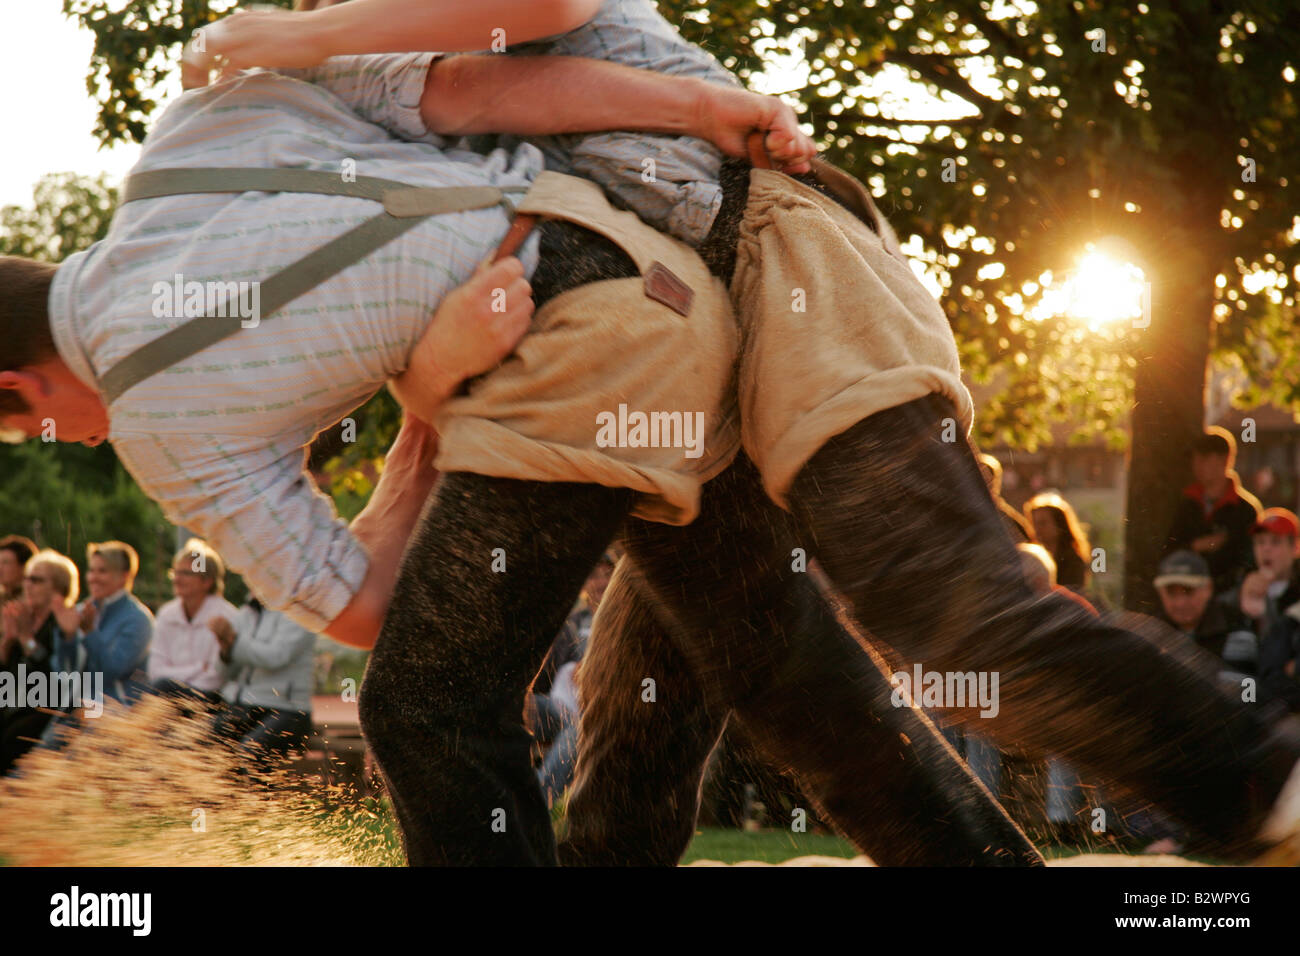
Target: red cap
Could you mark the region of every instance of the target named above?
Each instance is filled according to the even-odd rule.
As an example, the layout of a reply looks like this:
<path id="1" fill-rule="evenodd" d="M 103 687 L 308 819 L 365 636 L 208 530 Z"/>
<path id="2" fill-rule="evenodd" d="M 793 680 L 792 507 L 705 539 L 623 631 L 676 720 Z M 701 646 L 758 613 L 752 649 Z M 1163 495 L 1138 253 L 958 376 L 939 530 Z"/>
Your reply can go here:
<path id="1" fill-rule="evenodd" d="M 1252 529 L 1251 534 L 1270 533 L 1281 536 L 1300 537 L 1300 521 L 1294 513 L 1287 509 L 1278 507 L 1265 509 Z"/>

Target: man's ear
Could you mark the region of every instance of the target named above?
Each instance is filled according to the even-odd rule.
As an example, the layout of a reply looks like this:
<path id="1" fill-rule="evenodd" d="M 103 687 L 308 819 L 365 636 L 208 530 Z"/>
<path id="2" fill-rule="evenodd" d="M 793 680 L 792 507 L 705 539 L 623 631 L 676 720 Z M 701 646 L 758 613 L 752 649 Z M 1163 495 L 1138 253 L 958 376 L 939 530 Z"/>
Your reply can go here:
<path id="1" fill-rule="evenodd" d="M 2 370 L 0 374 L 0 388 L 23 391 L 42 388 L 42 377 L 34 373 L 21 370 Z"/>

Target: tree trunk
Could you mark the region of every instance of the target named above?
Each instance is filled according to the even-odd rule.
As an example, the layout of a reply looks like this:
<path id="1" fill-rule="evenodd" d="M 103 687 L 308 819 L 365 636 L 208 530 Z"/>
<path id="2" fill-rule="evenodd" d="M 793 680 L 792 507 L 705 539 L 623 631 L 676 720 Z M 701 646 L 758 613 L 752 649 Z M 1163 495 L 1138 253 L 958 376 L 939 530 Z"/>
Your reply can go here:
<path id="1" fill-rule="evenodd" d="M 1125 546 L 1125 607 L 1151 614 L 1160 608 L 1153 582 L 1182 489 L 1191 481 L 1190 444 L 1203 429 L 1207 365 L 1213 316 L 1215 263 L 1207 253 L 1206 230 L 1186 229 L 1172 231 L 1157 257 L 1151 257 L 1145 271 L 1152 284 L 1150 322 L 1137 344 L 1127 492 Z"/>

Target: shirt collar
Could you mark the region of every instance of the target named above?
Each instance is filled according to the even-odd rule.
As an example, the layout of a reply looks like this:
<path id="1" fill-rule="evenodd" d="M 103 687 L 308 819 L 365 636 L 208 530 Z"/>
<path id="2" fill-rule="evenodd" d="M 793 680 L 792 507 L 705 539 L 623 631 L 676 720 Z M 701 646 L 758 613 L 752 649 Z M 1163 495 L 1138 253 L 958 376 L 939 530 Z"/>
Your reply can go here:
<path id="1" fill-rule="evenodd" d="M 192 617 L 187 620 L 192 625 L 202 624 L 206 625 L 206 621 L 212 616 L 219 613 L 222 609 L 220 605 L 225 601 L 222 596 L 214 593 L 206 594 Z M 185 617 L 184 605 L 180 602 L 179 607 L 181 615 Z"/>
<path id="2" fill-rule="evenodd" d="M 60 358 L 75 376 L 98 393 L 98 380 L 77 334 L 73 295 L 77 282 L 77 278 L 90 250 L 72 254 L 59 265 L 52 282 L 48 305 L 50 326 L 54 344 Z"/>
<path id="3" fill-rule="evenodd" d="M 1242 500 L 1239 493 L 1238 479 L 1235 473 L 1230 472 L 1227 477 L 1228 483 L 1224 491 L 1218 499 L 1212 503 L 1214 509 Z M 1184 493 L 1204 505 L 1206 505 L 1205 490 L 1201 483 L 1197 482 L 1185 487 Z"/>
<path id="4" fill-rule="evenodd" d="M 101 611 L 102 610 L 124 598 L 127 593 L 126 589 L 122 588 L 97 603 Z"/>

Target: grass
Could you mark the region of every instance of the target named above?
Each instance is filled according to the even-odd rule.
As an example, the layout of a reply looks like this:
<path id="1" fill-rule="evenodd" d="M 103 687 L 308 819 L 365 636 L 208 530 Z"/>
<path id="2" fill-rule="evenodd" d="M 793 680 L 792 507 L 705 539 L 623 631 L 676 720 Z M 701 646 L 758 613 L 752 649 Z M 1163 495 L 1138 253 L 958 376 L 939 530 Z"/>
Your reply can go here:
<path id="1" fill-rule="evenodd" d="M 681 862 L 687 864 L 701 860 L 731 863 L 750 861 L 777 863 L 797 857 L 812 855 L 851 858 L 859 854 L 852 844 L 831 834 L 796 833 L 786 830 L 764 830 L 753 832 L 726 829 L 704 828 L 697 831 Z M 389 799 L 383 798 L 364 798 L 364 808 L 350 808 L 345 814 L 322 812 L 317 824 L 333 835 L 340 836 L 348 831 L 360 827 L 370 832 L 368 842 L 377 850 L 371 860 L 377 865 L 402 866 L 403 862 L 395 820 Z M 552 812 L 557 827 L 563 819 L 563 805 L 557 805 Z"/>
<path id="2" fill-rule="evenodd" d="M 700 860 L 710 860 L 728 863 L 747 861 L 777 863 L 797 857 L 812 855 L 846 858 L 858 856 L 858 852 L 849 842 L 832 835 L 805 833 L 796 833 L 786 830 L 764 830 L 751 832 L 726 829 L 702 829 L 697 831 L 681 862 L 687 864 Z"/>

